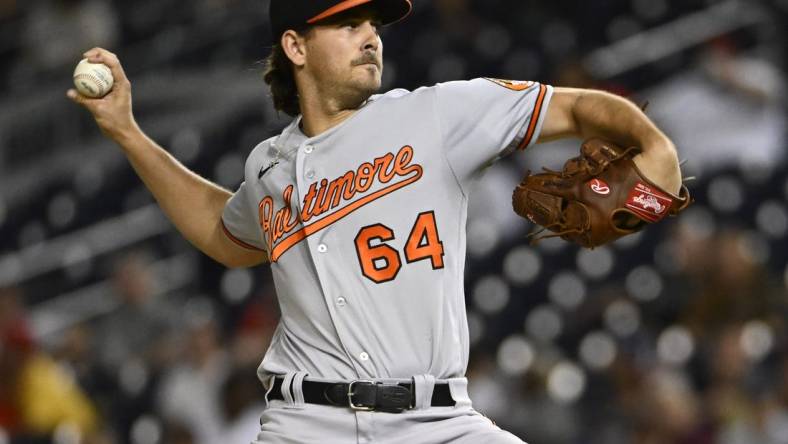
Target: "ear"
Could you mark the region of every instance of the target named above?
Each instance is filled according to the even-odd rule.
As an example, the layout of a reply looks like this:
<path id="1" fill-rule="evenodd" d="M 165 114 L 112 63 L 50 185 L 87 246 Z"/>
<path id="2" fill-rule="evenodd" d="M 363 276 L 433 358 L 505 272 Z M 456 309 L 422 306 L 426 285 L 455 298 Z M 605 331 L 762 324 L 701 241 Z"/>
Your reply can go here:
<path id="1" fill-rule="evenodd" d="M 287 56 L 295 66 L 300 67 L 305 64 L 306 49 L 305 38 L 293 30 L 288 30 L 282 35 L 280 43 L 284 51 Z"/>

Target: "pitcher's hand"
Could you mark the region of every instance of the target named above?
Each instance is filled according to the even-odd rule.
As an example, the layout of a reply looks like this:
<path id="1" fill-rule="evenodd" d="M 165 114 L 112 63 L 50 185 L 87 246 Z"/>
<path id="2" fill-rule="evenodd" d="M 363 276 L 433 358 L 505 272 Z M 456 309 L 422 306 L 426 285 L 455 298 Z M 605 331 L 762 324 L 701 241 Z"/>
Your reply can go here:
<path id="1" fill-rule="evenodd" d="M 92 63 L 103 63 L 111 70 L 114 80 L 114 85 L 110 92 L 103 97 L 94 99 L 83 96 L 72 88 L 67 91 L 67 97 L 76 103 L 81 105 L 92 114 L 102 133 L 114 140 L 119 141 L 130 134 L 139 130 L 134 118 L 132 110 L 131 85 L 116 55 L 102 48 L 96 47 L 82 54 Z"/>

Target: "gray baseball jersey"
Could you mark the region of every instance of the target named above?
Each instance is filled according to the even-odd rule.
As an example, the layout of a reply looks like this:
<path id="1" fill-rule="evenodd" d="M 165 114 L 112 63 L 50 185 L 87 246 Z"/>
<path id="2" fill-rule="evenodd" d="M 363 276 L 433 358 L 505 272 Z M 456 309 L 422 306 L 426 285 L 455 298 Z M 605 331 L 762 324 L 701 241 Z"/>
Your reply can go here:
<path id="1" fill-rule="evenodd" d="M 310 139 L 301 132 L 299 117 L 278 136 L 260 143 L 251 153 L 245 167 L 245 181 L 226 205 L 223 221 L 227 235 L 244 247 L 265 250 L 270 260 L 282 317 L 258 372 L 264 381 L 271 375 L 302 371 L 317 379 L 338 380 L 407 378 L 425 373 L 439 379 L 462 377 L 467 367 L 469 347 L 463 283 L 466 242 L 465 224 L 468 194 L 474 179 L 493 161 L 516 150 L 528 148 L 538 138 L 553 88 L 534 82 L 518 82 L 494 79 L 476 79 L 442 84 L 413 91 L 395 90 L 370 98 L 358 112 L 334 128 Z"/>

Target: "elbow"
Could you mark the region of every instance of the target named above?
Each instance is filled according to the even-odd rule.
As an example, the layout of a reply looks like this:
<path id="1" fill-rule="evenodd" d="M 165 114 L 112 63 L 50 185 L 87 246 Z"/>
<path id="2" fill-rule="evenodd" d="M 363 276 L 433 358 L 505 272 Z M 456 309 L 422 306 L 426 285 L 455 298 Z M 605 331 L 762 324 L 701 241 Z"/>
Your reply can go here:
<path id="1" fill-rule="evenodd" d="M 262 251 L 254 251 L 251 250 L 242 252 L 239 254 L 231 253 L 227 253 L 215 256 L 210 256 L 218 263 L 229 269 L 240 269 L 253 267 L 268 262 L 266 253 Z"/>
<path id="2" fill-rule="evenodd" d="M 223 266 L 228 269 L 237 269 L 248 268 L 245 264 L 238 260 L 234 258 L 212 258 L 217 262 Z"/>

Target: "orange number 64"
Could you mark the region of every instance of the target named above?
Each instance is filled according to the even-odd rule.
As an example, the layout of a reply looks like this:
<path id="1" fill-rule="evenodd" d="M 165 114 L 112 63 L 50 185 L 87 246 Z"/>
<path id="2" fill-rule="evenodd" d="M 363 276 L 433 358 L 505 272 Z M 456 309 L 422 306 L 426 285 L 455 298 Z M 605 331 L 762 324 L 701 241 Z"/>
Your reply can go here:
<path id="1" fill-rule="evenodd" d="M 361 228 L 355 239 L 356 249 L 363 275 L 372 281 L 380 284 L 395 279 L 401 268 L 402 264 L 398 250 L 384 243 L 395 239 L 394 231 L 382 224 L 375 224 Z M 440 240 L 433 210 L 419 214 L 407 240 L 404 251 L 407 263 L 411 263 L 429 259 L 433 269 L 440 269 L 444 267 L 444 251 L 443 244 Z"/>

